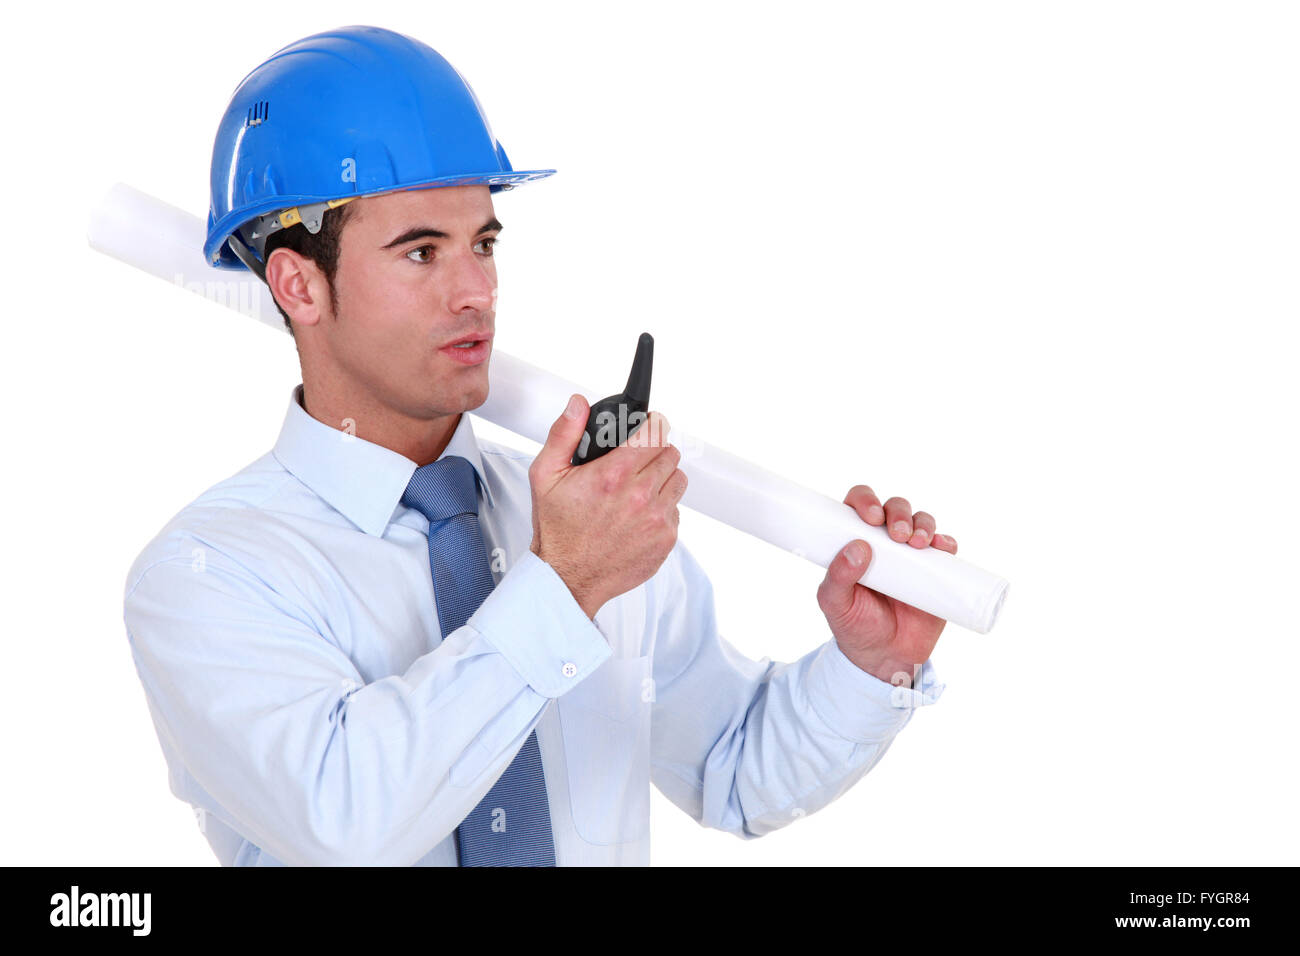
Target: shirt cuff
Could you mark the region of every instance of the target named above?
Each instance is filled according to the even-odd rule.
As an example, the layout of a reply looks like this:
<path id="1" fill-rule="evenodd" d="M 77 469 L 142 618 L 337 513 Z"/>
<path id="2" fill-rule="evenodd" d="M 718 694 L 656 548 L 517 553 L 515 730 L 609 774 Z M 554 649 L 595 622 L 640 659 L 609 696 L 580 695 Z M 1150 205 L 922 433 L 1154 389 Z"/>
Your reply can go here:
<path id="1" fill-rule="evenodd" d="M 807 692 L 813 707 L 831 728 L 847 739 L 859 742 L 877 742 L 891 738 L 906 724 L 915 708 L 931 704 L 938 700 L 946 686 L 938 682 L 934 668 L 929 659 L 924 663 L 913 688 L 891 685 L 860 669 L 843 654 L 835 640 L 831 639 L 815 655 L 807 673 Z"/>
<path id="2" fill-rule="evenodd" d="M 466 622 L 503 654 L 524 680 L 539 694 L 554 699 L 577 685 L 614 653 L 603 635 L 581 608 L 569 588 L 549 564 L 527 549 Z"/>

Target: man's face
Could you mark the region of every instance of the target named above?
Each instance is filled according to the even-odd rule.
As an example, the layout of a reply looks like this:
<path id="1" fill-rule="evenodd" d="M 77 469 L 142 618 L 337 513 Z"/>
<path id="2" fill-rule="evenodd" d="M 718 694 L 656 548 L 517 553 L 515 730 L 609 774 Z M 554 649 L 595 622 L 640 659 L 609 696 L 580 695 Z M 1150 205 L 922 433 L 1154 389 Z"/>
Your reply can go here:
<path id="1" fill-rule="evenodd" d="M 338 388 L 358 393 L 405 417 L 424 420 L 477 408 L 488 396 L 488 359 L 469 365 L 456 357 L 473 358 L 463 350 L 452 352 L 446 347 L 467 335 L 490 338 L 484 347 L 489 355 L 495 327 L 496 270 L 492 247 L 499 229 L 487 185 L 410 190 L 359 199 L 342 232 L 335 282 L 337 312 L 323 319 L 318 337 Z"/>

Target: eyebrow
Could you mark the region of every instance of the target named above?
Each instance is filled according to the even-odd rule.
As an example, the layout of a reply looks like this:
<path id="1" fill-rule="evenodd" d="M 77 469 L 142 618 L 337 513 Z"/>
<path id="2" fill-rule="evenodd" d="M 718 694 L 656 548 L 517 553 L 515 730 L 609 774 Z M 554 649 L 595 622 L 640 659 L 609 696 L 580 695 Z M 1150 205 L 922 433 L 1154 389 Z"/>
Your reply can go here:
<path id="1" fill-rule="evenodd" d="M 417 239 L 426 238 L 446 239 L 450 236 L 445 232 L 429 226 L 417 226 L 407 230 L 382 247 L 386 250 Z M 501 231 L 504 227 L 494 216 L 481 226 L 475 234 L 476 236 L 491 231 Z"/>

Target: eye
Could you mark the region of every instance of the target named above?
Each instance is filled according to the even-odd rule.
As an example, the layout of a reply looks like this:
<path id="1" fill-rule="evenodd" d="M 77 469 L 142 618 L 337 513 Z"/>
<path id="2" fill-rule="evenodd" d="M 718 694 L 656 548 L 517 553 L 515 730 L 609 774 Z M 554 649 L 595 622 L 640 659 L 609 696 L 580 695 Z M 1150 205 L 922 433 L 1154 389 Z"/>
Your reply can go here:
<path id="1" fill-rule="evenodd" d="M 485 237 L 475 246 L 487 246 L 481 254 L 492 257 L 495 246 L 500 240 L 496 237 Z"/>
<path id="2" fill-rule="evenodd" d="M 409 251 L 406 255 L 409 258 L 418 263 L 426 263 L 432 261 L 434 249 L 432 245 L 425 245 Z M 426 257 L 415 258 L 419 253 L 427 253 Z"/>

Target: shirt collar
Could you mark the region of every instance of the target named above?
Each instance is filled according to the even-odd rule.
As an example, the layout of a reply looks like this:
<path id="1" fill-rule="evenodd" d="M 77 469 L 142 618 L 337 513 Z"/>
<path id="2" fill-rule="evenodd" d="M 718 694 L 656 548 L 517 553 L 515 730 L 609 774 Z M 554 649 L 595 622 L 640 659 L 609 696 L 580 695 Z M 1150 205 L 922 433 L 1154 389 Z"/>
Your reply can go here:
<path id="1" fill-rule="evenodd" d="M 318 421 L 301 406 L 303 387 L 300 383 L 293 390 L 282 428 L 273 451 L 279 463 L 331 506 L 368 534 L 383 535 L 417 466 L 415 462 L 394 451 Z M 489 508 L 494 506 L 469 414 L 462 412 L 458 425 L 441 456 L 457 455 L 470 461 Z"/>

